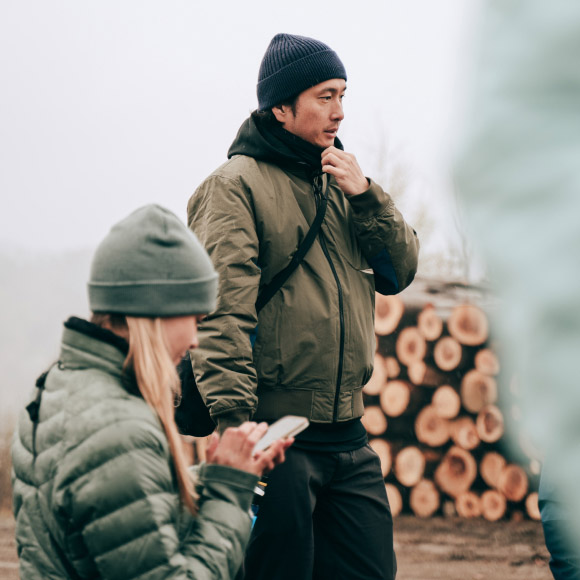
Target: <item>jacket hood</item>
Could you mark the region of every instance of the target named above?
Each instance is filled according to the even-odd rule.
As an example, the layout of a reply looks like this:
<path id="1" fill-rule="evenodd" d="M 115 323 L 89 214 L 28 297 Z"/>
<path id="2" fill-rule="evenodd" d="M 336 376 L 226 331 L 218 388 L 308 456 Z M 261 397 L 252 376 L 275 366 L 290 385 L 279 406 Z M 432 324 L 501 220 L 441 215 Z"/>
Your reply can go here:
<path id="1" fill-rule="evenodd" d="M 244 155 L 258 160 L 272 163 L 284 167 L 310 169 L 314 171 L 321 171 L 320 159 L 323 149 L 306 141 L 284 129 L 277 123 L 261 118 L 255 110 L 242 124 L 228 152 L 228 158 L 238 155 Z M 335 137 L 335 147 L 342 150 L 343 146 L 339 139 Z"/>

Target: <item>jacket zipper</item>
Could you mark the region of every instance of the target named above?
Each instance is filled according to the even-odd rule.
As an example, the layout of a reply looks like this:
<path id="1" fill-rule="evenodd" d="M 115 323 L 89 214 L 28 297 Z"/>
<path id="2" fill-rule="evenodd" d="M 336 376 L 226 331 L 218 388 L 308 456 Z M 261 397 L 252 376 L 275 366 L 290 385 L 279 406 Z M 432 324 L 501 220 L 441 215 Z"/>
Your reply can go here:
<path id="1" fill-rule="evenodd" d="M 333 422 L 337 422 L 338 417 L 339 395 L 340 395 L 344 355 L 345 335 L 343 292 L 339 278 L 333 262 L 327 247 L 323 232 L 321 227 L 319 234 L 319 238 L 322 250 L 329 264 L 337 286 L 339 303 L 340 337 L 339 356 L 333 414 Z M 314 190 L 317 208 L 321 200 L 319 198 L 322 194 L 315 185 Z"/>

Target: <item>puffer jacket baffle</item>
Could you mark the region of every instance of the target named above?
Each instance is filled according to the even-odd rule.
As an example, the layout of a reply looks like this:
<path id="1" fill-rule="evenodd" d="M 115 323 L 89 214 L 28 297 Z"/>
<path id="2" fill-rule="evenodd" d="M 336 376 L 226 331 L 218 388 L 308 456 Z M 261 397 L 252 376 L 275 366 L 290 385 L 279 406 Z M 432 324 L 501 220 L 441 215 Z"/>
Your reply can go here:
<path id="1" fill-rule="evenodd" d="M 125 354 L 115 335 L 79 319 L 70 319 L 65 326 L 59 363 L 51 368 L 36 395 L 38 416 L 35 422 L 34 402 L 21 414 L 13 442 L 13 486 L 17 547 L 20 560 L 20 576 L 23 580 L 68 578 L 115 579 L 123 580 L 185 578 L 225 580 L 234 577 L 241 564 L 251 525 L 249 509 L 257 476 L 219 465 L 203 465 L 199 474 L 200 488 L 199 515 L 194 518 L 181 506 L 167 441 L 157 417 L 121 372 Z"/>

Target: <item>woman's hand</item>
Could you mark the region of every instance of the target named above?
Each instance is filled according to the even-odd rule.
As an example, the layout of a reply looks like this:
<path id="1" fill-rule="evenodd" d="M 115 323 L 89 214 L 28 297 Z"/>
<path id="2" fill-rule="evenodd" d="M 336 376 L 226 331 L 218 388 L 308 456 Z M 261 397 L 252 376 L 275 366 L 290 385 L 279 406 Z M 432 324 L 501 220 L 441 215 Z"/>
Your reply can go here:
<path id="1" fill-rule="evenodd" d="M 265 434 L 268 428 L 267 423 L 246 422 L 236 428 L 227 428 L 220 437 L 216 431 L 211 435 L 207 451 L 207 462 L 228 466 L 255 474 L 259 476 L 273 468 L 285 460 L 285 450 L 294 442 L 293 438 L 275 441 L 267 450 L 254 453 L 254 448 L 259 439 Z"/>

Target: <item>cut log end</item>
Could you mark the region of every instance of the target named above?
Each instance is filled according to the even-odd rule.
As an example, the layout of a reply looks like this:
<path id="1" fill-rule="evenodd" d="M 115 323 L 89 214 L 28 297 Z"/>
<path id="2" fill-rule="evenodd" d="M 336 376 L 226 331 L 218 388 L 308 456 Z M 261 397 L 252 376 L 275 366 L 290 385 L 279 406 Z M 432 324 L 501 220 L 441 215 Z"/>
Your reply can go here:
<path id="1" fill-rule="evenodd" d="M 482 516 L 489 521 L 497 521 L 505 516 L 507 504 L 506 499 L 501 492 L 494 490 L 486 490 L 481 497 L 481 506 Z"/>
<path id="2" fill-rule="evenodd" d="M 484 455 L 480 462 L 479 467 L 481 477 L 488 486 L 492 488 L 498 487 L 499 477 L 507 462 L 503 456 L 496 452 L 490 451 Z"/>
<path id="3" fill-rule="evenodd" d="M 375 334 L 382 336 L 392 334 L 396 329 L 402 317 L 405 308 L 402 299 L 398 296 L 394 295 L 390 296 L 386 296 L 376 293 L 375 298 Z"/>
<path id="4" fill-rule="evenodd" d="M 426 342 L 424 338 L 416 327 L 410 326 L 402 329 L 397 338 L 395 347 L 397 357 L 401 364 L 408 366 L 413 363 L 424 359 L 427 349 Z"/>
<path id="5" fill-rule="evenodd" d="M 503 436 L 504 430 L 504 421 L 502 412 L 494 405 L 488 405 L 481 410 L 477 415 L 476 424 L 477 433 L 482 441 L 489 443 L 496 442 Z"/>
<path id="6" fill-rule="evenodd" d="M 444 371 L 451 371 L 460 366 L 463 356 L 463 350 L 461 345 L 454 337 L 446 336 L 439 339 L 436 343 L 433 352 L 434 361 L 438 368 Z"/>
<path id="7" fill-rule="evenodd" d="M 368 383 L 363 388 L 363 393 L 364 393 L 370 396 L 374 396 L 379 395 L 382 390 L 385 386 L 387 381 L 387 370 L 384 357 L 377 353 L 374 358 L 373 373 Z"/>
<path id="8" fill-rule="evenodd" d="M 470 417 L 462 417 L 452 422 L 450 426 L 450 431 L 451 437 L 455 444 L 464 449 L 470 451 L 476 448 L 480 443 L 480 438 L 477 431 L 475 423 Z"/>
<path id="9" fill-rule="evenodd" d="M 498 483 L 498 490 L 504 495 L 507 500 L 514 502 L 518 502 L 524 499 L 528 491 L 528 479 L 526 473 L 520 466 L 513 464 L 509 464 L 504 467 L 499 476 Z"/>
<path id="10" fill-rule="evenodd" d="M 411 487 L 415 485 L 422 479 L 425 469 L 425 458 L 422 452 L 416 446 L 409 446 L 400 450 L 395 457 L 394 472 L 397 479 L 401 484 L 407 487 Z"/>
<path id="11" fill-rule="evenodd" d="M 409 501 L 410 507 L 414 514 L 419 517 L 426 518 L 430 517 L 439 509 L 440 503 L 440 494 L 436 487 L 432 481 L 423 479 L 414 486 L 410 493 Z"/>
<path id="12" fill-rule="evenodd" d="M 472 304 L 461 304 L 454 308 L 447 322 L 449 333 L 461 343 L 470 346 L 477 346 L 481 345 L 487 340 L 489 333 L 489 327 L 486 314 L 478 307 Z"/>
<path id="13" fill-rule="evenodd" d="M 388 442 L 383 439 L 374 438 L 369 440 L 369 444 L 377 454 L 379 457 L 381 465 L 381 470 L 383 478 L 387 476 L 391 470 L 392 464 L 391 446 Z"/>
<path id="14" fill-rule="evenodd" d="M 361 420 L 366 430 L 370 435 L 377 436 L 383 434 L 387 429 L 387 420 L 382 410 L 379 406 L 373 405 L 365 408 L 364 414 Z"/>
<path id="15" fill-rule="evenodd" d="M 396 517 L 402 512 L 403 506 L 403 502 L 401 494 L 399 490 L 395 485 L 386 482 L 385 487 L 391 511 L 392 516 Z"/>
<path id="16" fill-rule="evenodd" d="M 380 396 L 380 405 L 385 414 L 392 417 L 397 417 L 404 413 L 409 404 L 411 396 L 409 386 L 403 381 L 398 380 L 388 381 Z"/>
<path id="17" fill-rule="evenodd" d="M 392 379 L 397 378 L 400 374 L 401 370 L 400 365 L 396 357 L 392 356 L 385 357 L 385 365 L 388 379 Z"/>
<path id="18" fill-rule="evenodd" d="M 435 481 L 442 491 L 455 498 L 461 494 L 469 490 L 477 474 L 477 466 L 475 460 L 471 454 L 466 450 L 456 446 L 452 446 L 445 455 L 435 471 Z"/>
<path id="19" fill-rule="evenodd" d="M 526 497 L 525 504 L 526 512 L 531 519 L 539 521 L 541 519 L 539 506 L 538 501 L 538 492 L 532 492 Z"/>
<path id="20" fill-rule="evenodd" d="M 493 378 L 483 374 L 473 368 L 463 376 L 461 383 L 460 392 L 462 403 L 467 410 L 473 413 L 477 413 L 482 410 L 485 406 L 495 403 L 497 399 L 497 383 Z"/>
<path id="21" fill-rule="evenodd" d="M 417 318 L 417 327 L 425 339 L 429 341 L 437 340 L 441 335 L 443 328 L 443 322 L 440 316 L 436 312 L 435 308 L 431 305 L 427 305 L 419 314 Z"/>
<path id="22" fill-rule="evenodd" d="M 445 419 L 451 419 L 457 416 L 460 410 L 461 404 L 459 394 L 449 385 L 442 385 L 434 392 L 432 399 L 432 405 L 438 415 Z"/>
<path id="23" fill-rule="evenodd" d="M 448 422 L 444 419 L 440 417 L 435 409 L 432 405 L 428 405 L 420 411 L 415 420 L 415 431 L 417 439 L 421 442 L 432 447 L 438 447 L 445 444 L 449 439 L 449 429 Z"/>
<path id="24" fill-rule="evenodd" d="M 474 365 L 477 370 L 482 373 L 489 376 L 494 376 L 498 374 L 500 370 L 500 364 L 497 355 L 489 348 L 481 348 L 476 354 L 474 360 Z"/>
<path id="25" fill-rule="evenodd" d="M 429 366 L 423 361 L 417 361 L 409 364 L 407 371 L 409 378 L 413 384 L 428 387 L 438 387 L 446 382 L 444 375 L 437 370 Z"/>
<path id="26" fill-rule="evenodd" d="M 471 491 L 467 491 L 457 496 L 455 503 L 457 513 L 460 517 L 467 518 L 475 518 L 481 516 L 481 501 L 478 495 Z"/>

